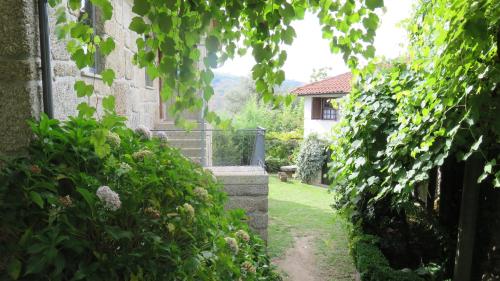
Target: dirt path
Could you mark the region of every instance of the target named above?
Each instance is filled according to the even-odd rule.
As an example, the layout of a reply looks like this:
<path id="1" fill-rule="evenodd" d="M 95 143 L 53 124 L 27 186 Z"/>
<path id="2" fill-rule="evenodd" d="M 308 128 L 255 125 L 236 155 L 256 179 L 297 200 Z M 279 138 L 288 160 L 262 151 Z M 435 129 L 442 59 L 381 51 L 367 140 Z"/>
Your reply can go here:
<path id="1" fill-rule="evenodd" d="M 301 237 L 294 237 L 294 247 L 287 250 L 283 258 L 273 261 L 284 274 L 284 280 L 293 281 L 322 281 L 320 277 L 321 275 L 320 270 L 316 261 L 313 245 L 314 237 L 312 236 L 305 236 Z"/>

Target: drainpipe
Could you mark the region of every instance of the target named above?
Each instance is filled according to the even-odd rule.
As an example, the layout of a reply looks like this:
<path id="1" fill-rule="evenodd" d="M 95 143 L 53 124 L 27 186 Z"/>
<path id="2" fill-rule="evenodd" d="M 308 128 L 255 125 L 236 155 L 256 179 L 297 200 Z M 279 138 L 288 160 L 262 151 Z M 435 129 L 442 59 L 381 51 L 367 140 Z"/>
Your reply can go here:
<path id="1" fill-rule="evenodd" d="M 38 10 L 40 42 L 41 61 L 42 75 L 43 98 L 43 102 L 44 112 L 49 118 L 53 118 L 53 109 L 52 88 L 50 56 L 50 47 L 49 40 L 48 23 L 47 0 L 38 0 Z"/>

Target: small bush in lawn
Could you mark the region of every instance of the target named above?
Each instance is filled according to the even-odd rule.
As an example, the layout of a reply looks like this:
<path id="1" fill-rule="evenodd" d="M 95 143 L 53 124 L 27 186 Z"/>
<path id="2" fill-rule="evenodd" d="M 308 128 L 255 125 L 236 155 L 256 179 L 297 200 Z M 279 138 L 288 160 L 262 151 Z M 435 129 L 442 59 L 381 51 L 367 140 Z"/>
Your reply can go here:
<path id="1" fill-rule="evenodd" d="M 321 169 L 323 165 L 326 158 L 325 152 L 326 146 L 325 142 L 321 140 L 315 135 L 310 135 L 303 141 L 300 147 L 300 150 L 297 156 L 297 176 L 302 182 L 309 183 L 313 178 Z"/>
<path id="2" fill-rule="evenodd" d="M 249 233 L 241 212 L 226 213 L 223 208 L 225 196 L 211 175 L 157 138 L 145 138 L 143 132 L 136 133 L 122 125 L 114 128 L 106 143 L 112 148 L 106 157 L 97 157 L 91 134 L 103 125 L 95 120 L 73 118 L 63 123 L 43 117 L 39 124 L 31 124 L 35 137 L 26 156 L 3 162 L 0 177 L 0 280 L 243 280 L 276 280 L 280 278 L 271 270 L 262 240 Z"/>

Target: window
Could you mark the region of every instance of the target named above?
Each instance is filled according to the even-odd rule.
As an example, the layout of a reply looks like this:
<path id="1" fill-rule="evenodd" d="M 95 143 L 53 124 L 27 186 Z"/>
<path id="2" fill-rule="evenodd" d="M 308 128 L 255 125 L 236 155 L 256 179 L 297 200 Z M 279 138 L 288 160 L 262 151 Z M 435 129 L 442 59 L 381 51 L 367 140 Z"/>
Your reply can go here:
<path id="1" fill-rule="evenodd" d="M 320 120 L 338 120 L 339 117 L 338 110 L 332 106 L 332 98 L 327 98 L 313 97 L 312 104 L 311 119 Z"/>
<path id="2" fill-rule="evenodd" d="M 93 4 L 92 6 L 91 0 L 82 0 L 81 17 L 86 13 L 87 17 L 83 22 L 87 24 L 92 27 L 94 31 L 94 35 L 102 35 L 100 31 L 103 29 L 99 24 L 98 17 L 99 13 Z M 94 54 L 94 65 L 88 68 L 92 73 L 99 74 L 101 73 L 104 67 L 104 62 L 103 57 L 100 52 L 98 47 Z"/>
<path id="3" fill-rule="evenodd" d="M 154 87 L 154 85 L 153 81 L 149 76 L 147 73 L 146 69 L 145 72 L 145 85 L 148 87 Z"/>
<path id="4" fill-rule="evenodd" d="M 147 73 L 147 67 L 148 66 L 144 67 L 145 75 L 145 83 L 146 87 L 154 87 L 153 81 Z M 146 44 L 145 50 L 146 52 L 150 52 L 153 50 L 147 45 Z M 150 36 L 151 35 L 145 35 L 144 40 L 147 41 Z"/>

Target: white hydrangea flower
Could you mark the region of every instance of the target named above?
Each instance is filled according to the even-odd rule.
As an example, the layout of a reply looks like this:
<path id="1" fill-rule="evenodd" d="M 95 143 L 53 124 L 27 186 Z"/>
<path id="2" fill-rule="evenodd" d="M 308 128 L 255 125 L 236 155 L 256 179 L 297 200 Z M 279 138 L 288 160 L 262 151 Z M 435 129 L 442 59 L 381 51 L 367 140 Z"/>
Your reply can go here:
<path id="1" fill-rule="evenodd" d="M 193 218 L 194 218 L 195 214 L 195 210 L 193 206 L 188 203 L 184 203 L 183 206 L 184 211 L 187 213 L 188 217 Z"/>
<path id="2" fill-rule="evenodd" d="M 109 210 L 114 211 L 118 210 L 121 206 L 121 202 L 118 193 L 117 193 L 112 190 L 107 186 L 100 186 L 96 192 L 97 196 L 104 205 L 105 208 Z"/>
<path id="3" fill-rule="evenodd" d="M 207 201 L 209 199 L 209 195 L 207 190 L 204 188 L 200 187 L 196 187 L 193 192 L 194 192 L 195 196 L 199 198 L 202 201 Z"/>
<path id="4" fill-rule="evenodd" d="M 231 237 L 226 237 L 224 238 L 229 247 L 233 253 L 234 254 L 236 255 L 238 253 L 239 249 L 239 247 L 236 239 Z"/>
<path id="5" fill-rule="evenodd" d="M 142 149 L 144 150 L 140 150 L 134 153 L 133 153 L 132 157 L 137 161 L 144 160 L 144 159 L 149 157 L 153 155 L 154 154 L 150 151 L 146 149 Z"/>
<path id="6" fill-rule="evenodd" d="M 120 169 L 123 170 L 124 173 L 126 173 L 132 170 L 131 166 L 128 163 L 122 162 L 120 164 Z"/>
<path id="7" fill-rule="evenodd" d="M 160 141 L 165 142 L 168 140 L 167 134 L 164 132 L 160 132 L 156 133 L 156 136 Z"/>
<path id="8" fill-rule="evenodd" d="M 143 125 L 139 125 L 135 130 L 135 131 L 141 138 L 149 140 L 152 136 L 151 132 L 147 127 Z"/>
<path id="9" fill-rule="evenodd" d="M 249 242 L 250 238 L 249 234 L 246 231 L 242 230 L 238 230 L 235 234 L 236 236 L 245 242 Z"/>
<path id="10" fill-rule="evenodd" d="M 107 142 L 116 147 L 120 146 L 121 140 L 119 136 L 119 135 L 113 132 L 109 132 L 106 137 Z"/>
<path id="11" fill-rule="evenodd" d="M 249 261 L 245 261 L 241 266 L 241 270 L 248 273 L 254 274 L 256 273 L 256 269 L 254 265 L 250 262 Z"/>

